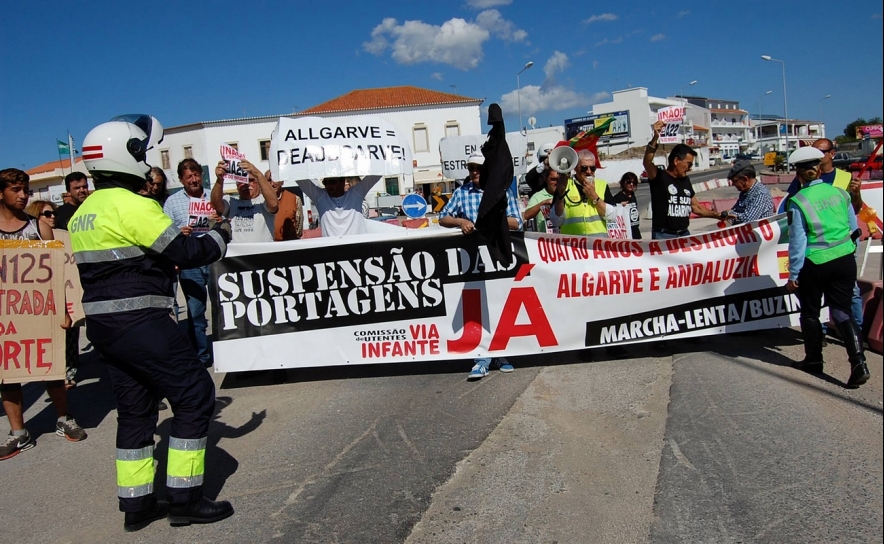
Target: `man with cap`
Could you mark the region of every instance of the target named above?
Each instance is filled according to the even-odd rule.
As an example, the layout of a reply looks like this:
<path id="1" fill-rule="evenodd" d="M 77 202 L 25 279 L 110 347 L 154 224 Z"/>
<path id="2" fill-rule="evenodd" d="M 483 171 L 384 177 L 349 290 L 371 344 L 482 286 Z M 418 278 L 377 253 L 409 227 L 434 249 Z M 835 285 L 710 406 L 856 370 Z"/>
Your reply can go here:
<path id="1" fill-rule="evenodd" d="M 849 314 L 853 289 L 857 272 L 854 254 L 859 233 L 856 216 L 848 192 L 820 180 L 820 165 L 824 155 L 817 148 L 805 147 L 791 153 L 790 161 L 795 167 L 802 188 L 789 199 L 786 208 L 789 214 L 789 279 L 786 286 L 788 291 L 796 293 L 801 306 L 800 321 L 805 347 L 805 358 L 796 367 L 810 373 L 823 373 L 822 343 L 823 333 L 819 318 L 822 296 L 825 295 L 831 316 L 842 336 L 851 367 L 847 387 L 856 387 L 867 382 L 870 376 L 864 357 L 861 331 Z"/>
<path id="2" fill-rule="evenodd" d="M 473 154 L 467 161 L 469 176 L 466 182 L 455 190 L 447 203 L 440 213 L 439 225 L 443 227 L 450 228 L 458 228 L 465 234 L 469 234 L 474 231 L 480 203 L 484 192 L 479 183 L 481 168 L 485 160 L 482 154 Z M 467 379 L 474 380 L 487 376 L 489 367 L 496 367 L 502 372 L 512 372 L 515 368 L 504 358 L 477 358 Z M 518 205 L 514 196 L 511 191 L 507 191 L 507 220 L 510 230 L 520 230 L 522 226 L 522 220 Z"/>
<path id="3" fill-rule="evenodd" d="M 756 180 L 756 170 L 749 160 L 741 159 L 736 161 L 728 173 L 727 178 L 740 192 L 738 200 L 731 210 L 724 213 L 724 220 L 734 224 L 748 223 L 774 214 L 774 207 L 773 200 L 767 188 Z"/>

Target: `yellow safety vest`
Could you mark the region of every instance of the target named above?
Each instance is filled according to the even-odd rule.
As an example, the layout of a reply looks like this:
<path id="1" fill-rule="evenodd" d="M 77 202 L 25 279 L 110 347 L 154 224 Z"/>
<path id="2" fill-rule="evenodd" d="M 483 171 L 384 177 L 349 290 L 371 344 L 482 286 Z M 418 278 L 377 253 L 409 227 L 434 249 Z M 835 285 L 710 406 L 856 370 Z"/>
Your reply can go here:
<path id="1" fill-rule="evenodd" d="M 564 200 L 564 218 L 560 227 L 560 232 L 564 234 L 591 235 L 607 233 L 607 225 L 604 216 L 600 215 L 598 209 L 591 202 L 582 200 L 574 179 L 569 178 Z M 607 188 L 607 182 L 595 178 L 595 188 L 599 198 L 604 198 Z"/>

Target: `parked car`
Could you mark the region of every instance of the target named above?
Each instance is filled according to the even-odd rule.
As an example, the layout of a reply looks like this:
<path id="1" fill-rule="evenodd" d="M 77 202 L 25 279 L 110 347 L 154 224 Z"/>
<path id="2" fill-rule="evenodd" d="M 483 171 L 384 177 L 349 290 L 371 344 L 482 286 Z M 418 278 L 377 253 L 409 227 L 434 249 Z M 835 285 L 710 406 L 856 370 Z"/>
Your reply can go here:
<path id="1" fill-rule="evenodd" d="M 854 156 L 849 153 L 845 152 L 837 152 L 833 158 L 833 166 L 837 168 L 848 168 L 851 163 L 857 161 L 857 157 Z"/>
<path id="2" fill-rule="evenodd" d="M 872 158 L 872 161 L 869 167 L 870 170 L 880 170 L 884 169 L 884 162 L 882 162 L 884 156 L 878 155 L 873 158 L 870 156 L 858 161 L 852 163 L 848 166 L 848 170 L 853 171 L 858 171 L 862 170 L 868 161 Z"/>

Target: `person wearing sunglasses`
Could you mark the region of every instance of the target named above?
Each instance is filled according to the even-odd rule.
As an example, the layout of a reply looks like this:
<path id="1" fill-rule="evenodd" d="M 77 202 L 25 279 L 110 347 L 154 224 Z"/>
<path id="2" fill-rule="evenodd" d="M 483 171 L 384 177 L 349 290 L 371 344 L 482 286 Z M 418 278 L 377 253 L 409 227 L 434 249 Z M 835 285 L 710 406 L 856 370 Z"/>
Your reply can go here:
<path id="1" fill-rule="evenodd" d="M 613 202 L 618 205 L 623 205 L 629 209 L 629 214 L 633 239 L 641 239 L 639 213 L 637 199 L 635 194 L 638 184 L 638 177 L 632 172 L 625 172 L 621 178 L 620 183 L 621 191 L 613 196 Z"/>
<path id="2" fill-rule="evenodd" d="M 591 151 L 585 149 L 578 152 L 578 162 L 572 178 L 557 184 L 554 208 L 554 220 L 559 227 L 562 234 L 569 234 L 602 237 L 607 237 L 607 225 L 606 220 L 607 204 L 615 205 L 610 189 L 605 181 L 595 178 L 596 158 Z"/>
<path id="3" fill-rule="evenodd" d="M 822 299 L 824 295 L 832 318 L 841 334 L 851 370 L 846 386 L 857 387 L 867 382 L 870 376 L 863 351 L 862 331 L 849 315 L 857 271 L 854 254 L 859 233 L 856 216 L 846 191 L 823 182 L 820 178 L 820 167 L 824 153 L 813 147 L 804 147 L 790 154 L 790 163 L 795 165 L 797 175 L 802 184 L 798 193 L 788 199 L 787 210 L 789 214 L 789 278 L 785 289 L 796 294 L 800 303 L 800 322 L 805 350 L 805 358 L 794 366 L 806 372 L 816 374 L 822 373 L 824 364 L 822 350 L 823 331 L 819 318 Z"/>
<path id="4" fill-rule="evenodd" d="M 651 192 L 652 226 L 652 239 L 660 239 L 675 238 L 689 235 L 690 216 L 692 212 L 701 217 L 719 219 L 724 219 L 723 215 L 699 204 L 688 175 L 692 168 L 697 155 L 696 151 L 688 145 L 676 144 L 668 156 L 668 166 L 664 169 L 656 165 L 653 160 L 657 150 L 659 136 L 666 123 L 658 120 L 652 127 L 653 135 L 645 150 L 643 165 L 646 170 Z"/>
<path id="5" fill-rule="evenodd" d="M 852 179 L 852 175 L 848 172 L 834 168 L 833 159 L 837 150 L 833 140 L 822 138 L 813 142 L 812 146 L 823 153 L 823 157 L 820 162 L 820 178 L 823 182 L 844 190 L 848 192 L 851 198 L 851 203 L 856 213 L 861 209 L 863 203 L 860 190 L 861 181 Z M 787 189 L 787 195 L 791 196 L 797 193 L 802 186 L 797 174 Z"/>
<path id="6" fill-rule="evenodd" d="M 41 200 L 30 201 L 25 210 L 26 214 L 39 219 L 40 223 L 44 223 L 51 229 L 55 228 L 55 215 L 56 205 L 49 201 Z"/>
<path id="7" fill-rule="evenodd" d="M 733 225 L 751 222 L 774 214 L 774 207 L 773 200 L 768 189 L 756 180 L 756 170 L 749 160 L 741 159 L 736 161 L 728 173 L 727 178 L 740 192 L 738 199 L 732 209 L 726 212 L 725 221 Z"/>

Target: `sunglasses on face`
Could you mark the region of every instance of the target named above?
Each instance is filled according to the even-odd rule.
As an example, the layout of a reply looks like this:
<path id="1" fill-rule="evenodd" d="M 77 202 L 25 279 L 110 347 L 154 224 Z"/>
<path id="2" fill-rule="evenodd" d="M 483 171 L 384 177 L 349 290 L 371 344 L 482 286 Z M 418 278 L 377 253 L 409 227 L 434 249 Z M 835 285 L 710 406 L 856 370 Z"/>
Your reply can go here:
<path id="1" fill-rule="evenodd" d="M 589 171 L 594 173 L 596 171 L 597 167 L 596 166 L 592 166 L 582 165 L 581 168 L 582 172 L 586 172 Z"/>
<path id="2" fill-rule="evenodd" d="M 468 169 L 469 172 L 479 172 L 481 169 L 481 167 L 475 166 L 469 166 Z"/>
<path id="3" fill-rule="evenodd" d="M 48 210 L 41 212 L 40 215 L 47 218 L 50 218 L 55 216 L 55 212 L 50 210 Z"/>
<path id="4" fill-rule="evenodd" d="M 622 183 L 625 185 L 637 185 L 637 182 L 632 180 L 627 180 Z"/>

